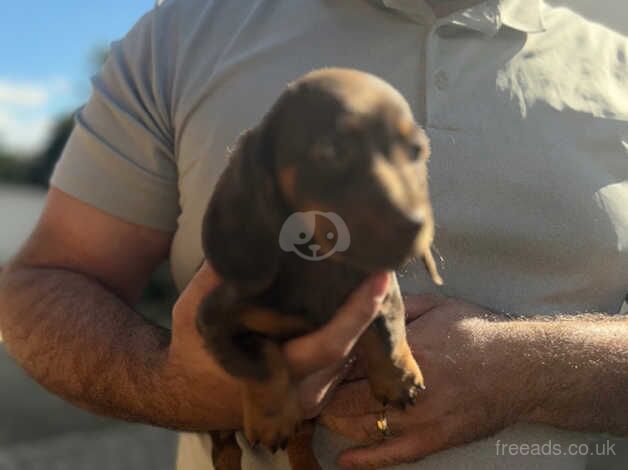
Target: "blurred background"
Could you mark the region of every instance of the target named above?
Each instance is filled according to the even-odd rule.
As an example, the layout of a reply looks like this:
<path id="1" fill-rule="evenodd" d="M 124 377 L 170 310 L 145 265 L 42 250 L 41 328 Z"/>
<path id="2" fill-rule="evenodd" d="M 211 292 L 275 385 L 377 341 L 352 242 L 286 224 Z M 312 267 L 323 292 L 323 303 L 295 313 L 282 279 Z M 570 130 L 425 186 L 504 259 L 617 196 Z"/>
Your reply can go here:
<path id="1" fill-rule="evenodd" d="M 0 0 L 0 213 L 0 267 L 7 262 L 30 232 L 42 208 L 50 173 L 72 128 L 72 113 L 88 98 L 90 91 L 89 77 L 97 72 L 106 57 L 110 42 L 123 36 L 141 15 L 153 7 L 154 0 L 94 0 L 90 2 L 74 0 L 45 1 L 41 0 L 23 0 L 19 2 Z M 85 470 L 113 469 L 156 470 L 173 468 L 175 452 L 175 434 L 169 431 L 117 422 L 84 413 L 50 395 L 29 379 L 7 356 L 2 347 L 0 334 L 0 470 L 44 469 Z M 550 0 L 549 3 L 566 6 L 607 27 L 628 35 L 628 9 L 622 0 L 601 2 L 594 0 Z M 167 325 L 169 312 L 175 295 L 166 265 L 155 274 L 139 309 L 148 319 Z M 611 469 L 628 469 L 628 450 L 623 447 L 624 457 L 611 462 L 607 458 L 590 468 Z"/>

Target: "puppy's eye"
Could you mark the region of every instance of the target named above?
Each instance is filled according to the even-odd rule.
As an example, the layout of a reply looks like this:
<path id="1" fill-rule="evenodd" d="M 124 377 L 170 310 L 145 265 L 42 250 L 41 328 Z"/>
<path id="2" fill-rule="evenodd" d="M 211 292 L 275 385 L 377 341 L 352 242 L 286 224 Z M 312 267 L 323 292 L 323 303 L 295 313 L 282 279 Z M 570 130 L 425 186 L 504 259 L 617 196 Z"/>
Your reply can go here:
<path id="1" fill-rule="evenodd" d="M 312 150 L 311 154 L 313 159 L 322 163 L 333 162 L 337 159 L 337 155 L 334 147 L 331 141 L 327 139 L 322 139 L 315 144 Z"/>

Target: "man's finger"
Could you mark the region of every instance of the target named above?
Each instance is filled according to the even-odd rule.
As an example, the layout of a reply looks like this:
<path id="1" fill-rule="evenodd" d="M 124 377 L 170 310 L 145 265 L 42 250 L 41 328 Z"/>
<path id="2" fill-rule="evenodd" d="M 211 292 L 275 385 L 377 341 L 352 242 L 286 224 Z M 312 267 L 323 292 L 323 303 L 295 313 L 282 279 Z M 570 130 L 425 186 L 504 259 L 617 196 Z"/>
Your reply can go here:
<path id="1" fill-rule="evenodd" d="M 343 469 L 359 470 L 376 469 L 402 463 L 413 462 L 417 460 L 417 455 L 416 440 L 411 436 L 407 435 L 397 438 L 392 438 L 388 440 L 381 441 L 377 444 L 370 446 L 352 448 L 341 453 L 337 460 L 337 465 Z"/>
<path id="2" fill-rule="evenodd" d="M 202 297 L 215 288 L 220 282 L 220 278 L 210 265 L 205 260 L 186 288 L 191 290 L 194 297 Z"/>
<path id="3" fill-rule="evenodd" d="M 344 469 L 351 469 L 362 470 L 379 468 L 417 461 L 437 452 L 468 442 L 473 439 L 466 439 L 463 431 L 468 422 L 467 417 L 453 416 L 419 425 L 415 424 L 412 428 L 404 431 L 400 437 L 395 438 L 393 428 L 393 438 L 377 444 L 349 449 L 340 454 L 338 461 L 339 466 Z"/>
<path id="4" fill-rule="evenodd" d="M 413 295 L 404 296 L 404 301 L 406 313 L 406 322 L 408 323 L 418 318 L 422 315 L 439 306 L 446 302 L 447 298 L 437 294 L 427 293 L 429 294 Z"/>
<path id="5" fill-rule="evenodd" d="M 284 352 L 294 374 L 298 377 L 304 377 L 316 371 L 342 361 L 347 358 L 359 337 L 370 324 L 377 313 L 388 287 L 389 273 L 382 273 L 373 276 L 355 291 L 330 321 L 318 330 L 310 334 L 288 342 L 284 346 Z"/>
<path id="6" fill-rule="evenodd" d="M 181 293 L 177 301 L 178 307 L 196 307 L 207 294 L 218 286 L 220 279 L 210 265 L 205 261 Z"/>
<path id="7" fill-rule="evenodd" d="M 382 432 L 378 427 L 377 422 L 383 416 L 381 412 L 361 416 L 357 417 L 351 416 L 340 417 L 329 414 L 324 410 L 319 419 L 319 423 L 334 432 L 352 441 L 361 445 L 379 443 L 384 439 Z M 388 438 L 397 438 L 402 436 L 408 427 L 406 418 L 403 413 L 393 410 L 386 411 L 386 418 L 389 434 Z"/>

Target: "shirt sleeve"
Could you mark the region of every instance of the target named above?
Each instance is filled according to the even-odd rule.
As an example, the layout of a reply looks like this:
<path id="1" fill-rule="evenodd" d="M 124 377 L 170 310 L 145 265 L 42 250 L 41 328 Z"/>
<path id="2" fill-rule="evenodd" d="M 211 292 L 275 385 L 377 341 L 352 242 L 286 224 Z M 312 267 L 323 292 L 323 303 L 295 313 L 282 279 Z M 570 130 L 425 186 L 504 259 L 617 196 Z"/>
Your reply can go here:
<path id="1" fill-rule="evenodd" d="M 88 103 L 76 113 L 74 129 L 51 178 L 51 185 L 101 210 L 129 222 L 165 231 L 174 231 L 179 212 L 176 163 L 175 159 L 169 94 L 172 89 L 171 78 L 174 74 L 173 41 L 168 40 L 168 29 L 158 17 L 161 6 L 144 16 L 122 40 L 113 43 L 108 57 L 99 75 L 92 79 L 93 91 Z"/>

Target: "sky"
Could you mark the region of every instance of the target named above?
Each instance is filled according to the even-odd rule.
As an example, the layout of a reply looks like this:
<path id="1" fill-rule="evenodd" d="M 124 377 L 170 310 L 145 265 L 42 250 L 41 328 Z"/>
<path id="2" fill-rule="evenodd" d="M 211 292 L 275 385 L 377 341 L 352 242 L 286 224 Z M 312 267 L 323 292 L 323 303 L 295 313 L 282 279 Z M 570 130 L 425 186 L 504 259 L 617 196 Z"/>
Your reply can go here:
<path id="1" fill-rule="evenodd" d="M 36 151 L 45 143 L 55 117 L 72 110 L 81 105 L 89 97 L 90 87 L 89 77 L 96 71 L 92 56 L 98 47 L 106 47 L 114 40 L 121 38 L 143 14 L 152 8 L 155 0 L 55 0 L 0 0 L 0 147 L 26 153 Z"/>

